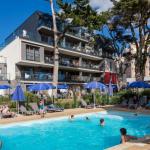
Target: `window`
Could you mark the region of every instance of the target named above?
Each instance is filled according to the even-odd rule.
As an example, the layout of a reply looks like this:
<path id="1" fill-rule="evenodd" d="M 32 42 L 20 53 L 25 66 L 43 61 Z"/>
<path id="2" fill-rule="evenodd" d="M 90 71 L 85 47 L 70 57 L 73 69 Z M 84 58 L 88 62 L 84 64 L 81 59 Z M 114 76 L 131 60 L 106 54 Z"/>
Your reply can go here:
<path id="1" fill-rule="evenodd" d="M 38 47 L 27 45 L 26 48 L 26 60 L 37 61 L 39 62 L 40 60 L 40 52 Z"/>

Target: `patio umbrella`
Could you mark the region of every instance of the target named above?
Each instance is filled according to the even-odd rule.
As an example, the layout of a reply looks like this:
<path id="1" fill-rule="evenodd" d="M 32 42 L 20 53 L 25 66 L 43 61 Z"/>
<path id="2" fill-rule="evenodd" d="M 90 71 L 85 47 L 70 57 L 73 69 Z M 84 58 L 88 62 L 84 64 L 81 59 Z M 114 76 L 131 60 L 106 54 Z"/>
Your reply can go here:
<path id="1" fill-rule="evenodd" d="M 29 91 L 42 91 L 46 90 L 53 89 L 56 87 L 51 84 L 45 83 L 38 83 L 40 84 L 36 84 L 29 86 L 28 90 L 29 88 Z"/>
<path id="2" fill-rule="evenodd" d="M 0 85 L 0 89 L 9 89 L 12 88 L 8 85 Z"/>
<path id="3" fill-rule="evenodd" d="M 143 81 L 134 81 L 136 82 L 129 83 L 127 87 L 128 88 L 150 88 L 150 85 L 147 83 Z"/>
<path id="4" fill-rule="evenodd" d="M 25 98 L 21 85 L 17 85 L 15 90 L 12 96 L 12 100 L 16 102 L 16 109 L 17 107 L 17 103 L 18 105 L 18 114 L 19 112 L 19 101 L 24 101 L 25 99 Z"/>
<path id="5" fill-rule="evenodd" d="M 58 86 L 57 84 L 57 89 L 68 89 L 70 87 L 66 84 L 59 84 Z"/>
<path id="6" fill-rule="evenodd" d="M 94 81 L 87 83 L 84 87 L 84 88 L 89 89 L 98 89 L 102 91 L 106 90 L 107 86 L 102 83 L 95 81 Z M 95 91 L 94 93 L 94 109 L 95 107 Z"/>
<path id="7" fill-rule="evenodd" d="M 96 89 L 105 90 L 106 87 L 107 89 L 106 85 L 103 84 L 103 83 L 95 81 L 94 81 L 87 83 L 84 87 L 87 89 Z"/>

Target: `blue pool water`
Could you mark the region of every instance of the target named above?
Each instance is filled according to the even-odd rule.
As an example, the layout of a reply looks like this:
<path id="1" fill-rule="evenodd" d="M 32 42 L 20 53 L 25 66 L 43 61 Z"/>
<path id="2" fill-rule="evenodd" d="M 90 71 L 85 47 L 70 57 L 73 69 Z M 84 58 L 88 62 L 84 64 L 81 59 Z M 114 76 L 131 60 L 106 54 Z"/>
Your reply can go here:
<path id="1" fill-rule="evenodd" d="M 146 115 L 141 115 L 135 116 L 131 113 L 127 113 L 117 112 L 112 111 L 110 112 L 104 112 L 88 114 L 79 116 L 75 116 L 75 120 L 71 122 L 66 118 L 57 119 L 51 120 L 42 120 L 34 122 L 28 122 L 24 123 L 0 126 L 0 138 L 3 142 L 3 146 L 2 150 L 85 150 L 102 150 L 109 147 L 119 144 L 120 140 L 120 135 L 119 130 L 122 126 L 128 129 L 128 133 L 140 137 L 150 133 L 150 116 Z M 103 127 L 99 127 L 99 118 L 105 118 L 106 125 Z M 85 120 L 85 116 L 89 116 L 90 121 Z"/>

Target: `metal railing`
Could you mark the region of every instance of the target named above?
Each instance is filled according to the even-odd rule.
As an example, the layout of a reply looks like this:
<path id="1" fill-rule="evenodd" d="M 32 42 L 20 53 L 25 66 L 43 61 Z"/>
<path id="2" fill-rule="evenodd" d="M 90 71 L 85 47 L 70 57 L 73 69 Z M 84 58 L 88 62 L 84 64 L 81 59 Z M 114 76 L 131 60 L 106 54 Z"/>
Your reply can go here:
<path id="1" fill-rule="evenodd" d="M 21 76 L 16 76 L 17 79 L 31 81 L 52 81 L 52 74 L 50 73 L 33 73 L 25 72 L 21 72 Z"/>
<path id="2" fill-rule="evenodd" d="M 44 58 L 44 62 L 48 64 L 54 64 L 54 58 L 53 57 L 49 55 L 45 55 Z"/>
<path id="3" fill-rule="evenodd" d="M 85 36 L 87 35 L 78 31 L 68 30 L 67 30 L 65 34 L 73 35 L 74 36 L 85 40 L 89 40 L 89 36 Z M 48 23 L 44 22 L 40 22 L 42 23 L 39 23 L 38 27 L 40 27 L 44 26 L 50 29 L 51 31 L 53 28 L 52 22 L 46 22 Z M 64 32 L 64 27 L 65 29 L 64 25 L 60 24 L 57 24 L 57 28 L 58 32 Z"/>
<path id="4" fill-rule="evenodd" d="M 95 77 L 83 76 L 79 76 L 76 75 L 72 76 L 66 76 L 62 79 L 59 79 L 59 82 L 74 82 L 72 83 L 76 82 L 81 83 L 85 83 L 93 81 L 100 81 L 100 77 Z"/>

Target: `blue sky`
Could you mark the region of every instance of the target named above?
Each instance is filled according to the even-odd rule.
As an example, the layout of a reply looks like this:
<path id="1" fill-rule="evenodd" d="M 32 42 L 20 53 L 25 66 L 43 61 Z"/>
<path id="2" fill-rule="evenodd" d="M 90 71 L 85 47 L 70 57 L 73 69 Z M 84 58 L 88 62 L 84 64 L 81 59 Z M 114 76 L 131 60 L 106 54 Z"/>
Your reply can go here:
<path id="1" fill-rule="evenodd" d="M 39 10 L 46 12 L 49 12 L 50 10 L 50 8 L 49 3 L 44 0 L 1 0 L 0 9 L 0 43 L 2 43 L 6 37 L 18 27 L 27 17 L 31 15 L 34 11 Z"/>
<path id="2" fill-rule="evenodd" d="M 31 15 L 34 11 L 39 10 L 46 12 L 50 12 L 50 8 L 49 3 L 44 0 L 1 0 L 0 11 L 0 45 L 4 40 L 4 39 L 18 27 L 27 17 Z M 90 0 L 90 4 L 93 8 L 97 8 L 98 11 L 102 10 L 106 10 L 112 6 L 112 2 L 111 4 L 110 0 L 105 0 L 105 2 L 104 4 L 104 0 Z M 71 1 L 73 0 L 64 0 L 68 2 Z"/>

